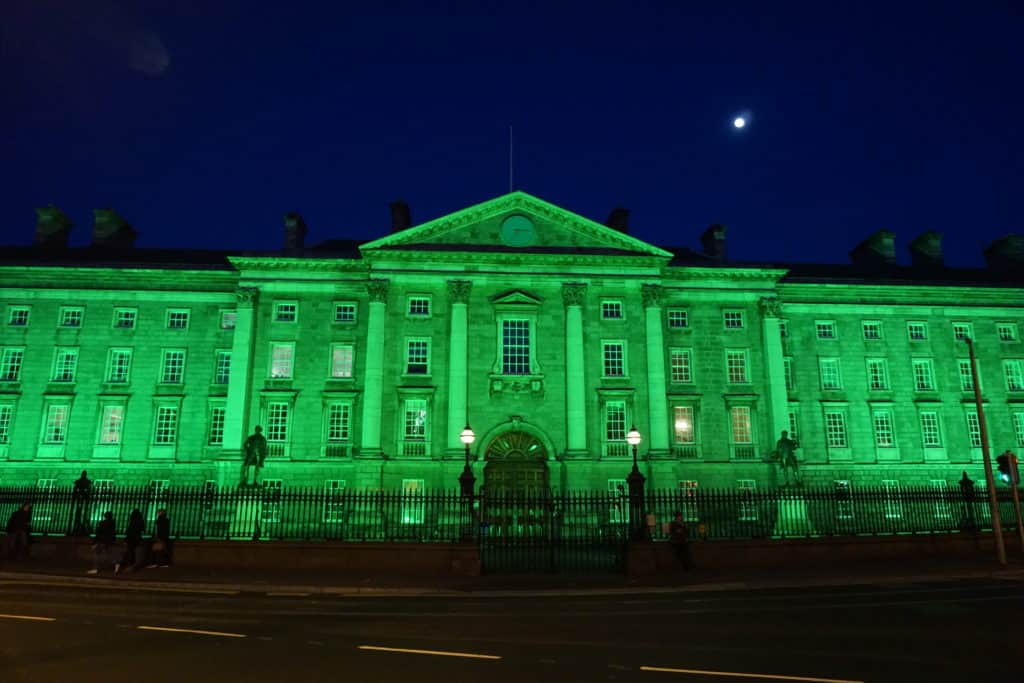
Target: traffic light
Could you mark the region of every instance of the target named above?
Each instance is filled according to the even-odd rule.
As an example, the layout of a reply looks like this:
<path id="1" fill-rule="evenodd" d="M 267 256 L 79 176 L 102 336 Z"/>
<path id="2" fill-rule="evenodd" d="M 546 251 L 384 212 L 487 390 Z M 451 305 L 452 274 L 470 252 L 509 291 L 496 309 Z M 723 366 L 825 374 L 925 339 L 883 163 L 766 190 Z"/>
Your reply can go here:
<path id="1" fill-rule="evenodd" d="M 1011 479 L 1011 467 L 1010 458 L 1005 452 L 996 457 L 997 465 L 1000 474 L 1000 478 L 1005 482 L 1009 482 Z"/>

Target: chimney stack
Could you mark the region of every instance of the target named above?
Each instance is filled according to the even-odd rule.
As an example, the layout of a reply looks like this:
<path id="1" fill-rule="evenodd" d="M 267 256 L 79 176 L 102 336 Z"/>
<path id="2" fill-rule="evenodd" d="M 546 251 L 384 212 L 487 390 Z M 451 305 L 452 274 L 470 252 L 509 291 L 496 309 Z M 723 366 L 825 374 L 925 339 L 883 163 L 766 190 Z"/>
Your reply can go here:
<path id="1" fill-rule="evenodd" d="M 984 257 L 989 268 L 1002 271 L 1018 270 L 1024 267 L 1024 236 L 1016 234 L 1009 234 L 992 242 L 984 251 Z"/>
<path id="2" fill-rule="evenodd" d="M 300 214 L 294 212 L 290 212 L 284 215 L 284 242 L 283 249 L 285 253 L 292 253 L 301 252 L 304 248 L 304 241 L 308 231 L 305 223 Z"/>
<path id="3" fill-rule="evenodd" d="M 622 207 L 617 207 L 612 209 L 606 221 L 606 226 L 629 235 L 629 210 Z"/>
<path id="4" fill-rule="evenodd" d="M 893 232 L 885 230 L 879 230 L 857 245 L 849 254 L 851 261 L 854 265 L 871 268 L 877 268 L 891 265 L 895 263 L 895 236 Z"/>
<path id="5" fill-rule="evenodd" d="M 909 244 L 912 266 L 916 268 L 941 268 L 944 264 L 942 248 L 942 234 L 932 231 L 928 231 L 919 235 Z"/>
<path id="6" fill-rule="evenodd" d="M 62 211 L 53 205 L 47 207 L 35 209 L 37 216 L 34 240 L 34 244 L 39 247 L 54 249 L 66 248 L 72 223 Z"/>
<path id="7" fill-rule="evenodd" d="M 407 203 L 401 200 L 396 200 L 390 204 L 391 218 L 392 223 L 391 232 L 396 233 L 411 227 L 411 214 L 410 209 Z"/>
<path id="8" fill-rule="evenodd" d="M 701 235 L 701 242 L 704 254 L 713 260 L 719 262 L 725 262 L 727 258 L 726 243 L 726 234 L 727 230 L 726 226 L 719 224 L 712 224 Z"/>
<path id="9" fill-rule="evenodd" d="M 137 233 L 131 225 L 112 208 L 94 209 L 94 223 L 92 241 L 92 246 L 97 247 L 124 248 L 130 248 L 134 246 L 134 242 L 137 237 Z"/>

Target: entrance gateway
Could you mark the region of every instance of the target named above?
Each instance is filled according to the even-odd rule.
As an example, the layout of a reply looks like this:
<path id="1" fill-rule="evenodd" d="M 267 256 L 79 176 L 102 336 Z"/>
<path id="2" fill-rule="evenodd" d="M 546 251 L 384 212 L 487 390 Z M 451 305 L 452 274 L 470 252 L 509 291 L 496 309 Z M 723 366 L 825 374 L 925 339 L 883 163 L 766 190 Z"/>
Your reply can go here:
<path id="1" fill-rule="evenodd" d="M 487 447 L 485 453 L 487 463 L 484 473 L 484 488 L 489 495 L 504 497 L 510 496 L 523 497 L 544 497 L 550 494 L 547 465 L 548 453 L 541 441 L 534 435 L 524 431 L 513 430 L 495 437 Z"/>

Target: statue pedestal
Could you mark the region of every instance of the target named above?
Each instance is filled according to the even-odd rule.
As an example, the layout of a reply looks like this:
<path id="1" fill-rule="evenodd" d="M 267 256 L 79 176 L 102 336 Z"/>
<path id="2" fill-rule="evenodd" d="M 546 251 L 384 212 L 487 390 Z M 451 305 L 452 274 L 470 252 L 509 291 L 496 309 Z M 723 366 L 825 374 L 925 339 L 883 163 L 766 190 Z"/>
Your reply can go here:
<path id="1" fill-rule="evenodd" d="M 262 515 L 262 500 L 258 497 L 254 496 L 238 500 L 234 506 L 234 511 L 229 529 L 229 535 L 231 539 L 240 540 L 253 540 Z"/>
<path id="2" fill-rule="evenodd" d="M 814 528 L 808 519 L 806 499 L 800 494 L 793 494 L 783 493 L 778 502 L 778 509 L 772 535 L 782 537 L 805 537 L 814 534 Z"/>

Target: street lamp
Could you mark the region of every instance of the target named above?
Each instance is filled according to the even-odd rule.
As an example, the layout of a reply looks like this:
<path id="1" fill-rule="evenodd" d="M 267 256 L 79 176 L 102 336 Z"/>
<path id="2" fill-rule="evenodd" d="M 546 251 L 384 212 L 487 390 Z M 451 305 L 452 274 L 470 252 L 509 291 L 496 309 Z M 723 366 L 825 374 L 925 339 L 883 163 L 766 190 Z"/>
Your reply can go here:
<path id="1" fill-rule="evenodd" d="M 470 447 L 474 442 L 476 437 L 474 432 L 467 422 L 466 426 L 460 434 L 460 439 L 464 445 L 465 449 L 465 460 L 464 469 L 459 478 L 460 483 L 461 495 L 465 497 L 472 497 L 475 485 L 475 479 L 470 464 Z"/>
<path id="2" fill-rule="evenodd" d="M 632 448 L 633 463 L 631 473 L 627 476 L 630 504 L 630 516 L 631 534 L 634 541 L 643 539 L 644 503 L 644 488 L 645 478 L 641 473 L 638 467 L 638 447 L 642 439 L 640 432 L 635 425 L 627 432 L 626 441 Z"/>

